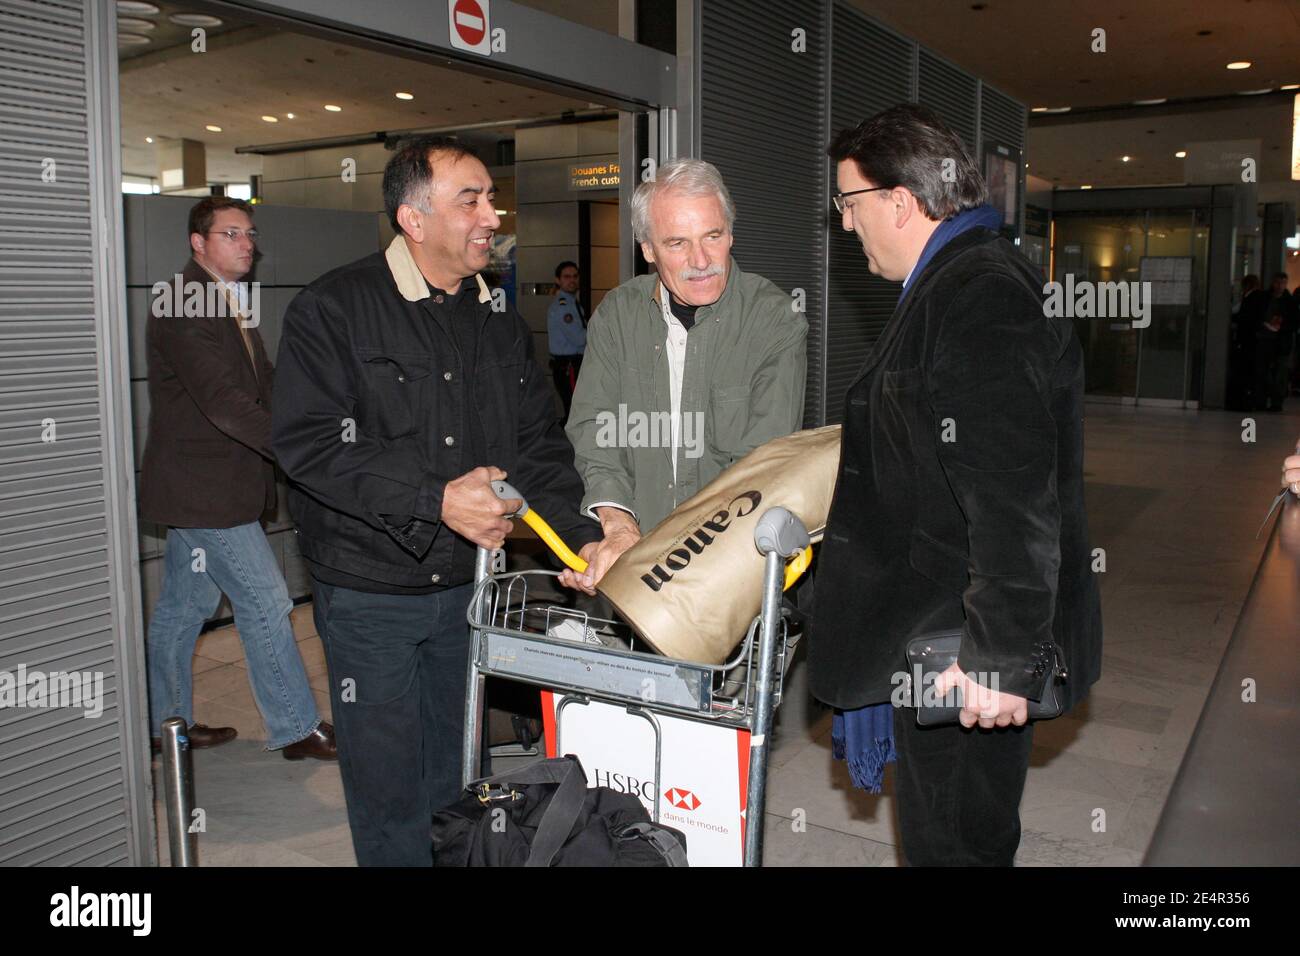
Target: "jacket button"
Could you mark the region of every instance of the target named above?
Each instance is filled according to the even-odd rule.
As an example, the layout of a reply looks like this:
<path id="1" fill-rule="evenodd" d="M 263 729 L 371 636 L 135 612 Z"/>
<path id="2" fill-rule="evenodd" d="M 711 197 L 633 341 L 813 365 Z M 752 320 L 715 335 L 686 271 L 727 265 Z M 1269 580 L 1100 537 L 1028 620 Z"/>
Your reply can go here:
<path id="1" fill-rule="evenodd" d="M 441 294 L 434 296 L 434 301 L 439 304 L 442 304 L 444 301 L 444 296 Z"/>
<path id="2" fill-rule="evenodd" d="M 440 580 L 440 574 L 433 574 L 431 577 L 431 582 L 437 584 Z"/>
<path id="3" fill-rule="evenodd" d="M 451 371 L 446 371 L 443 375 L 444 381 L 452 381 L 453 376 Z"/>
<path id="4" fill-rule="evenodd" d="M 454 437 L 449 435 L 444 438 L 444 443 L 448 446 L 454 446 L 455 442 Z"/>
<path id="5" fill-rule="evenodd" d="M 262 404 L 262 400 L 259 396 L 259 398 L 255 399 L 255 404 L 260 405 Z"/>
<path id="6" fill-rule="evenodd" d="M 399 374 L 396 380 L 400 383 L 404 383 L 406 380 L 405 376 Z"/>

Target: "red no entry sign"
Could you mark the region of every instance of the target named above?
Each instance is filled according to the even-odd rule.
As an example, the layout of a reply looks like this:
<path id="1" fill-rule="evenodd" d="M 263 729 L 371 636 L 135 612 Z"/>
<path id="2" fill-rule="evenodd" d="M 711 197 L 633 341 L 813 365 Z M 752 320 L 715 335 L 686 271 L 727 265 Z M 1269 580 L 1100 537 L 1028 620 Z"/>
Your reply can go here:
<path id="1" fill-rule="evenodd" d="M 487 12 L 478 0 L 455 0 L 451 12 L 451 24 L 455 35 L 452 39 L 453 44 L 470 48 L 478 48 L 486 38 L 487 30 Z M 462 44 L 455 44 L 456 39 L 460 40 Z"/>

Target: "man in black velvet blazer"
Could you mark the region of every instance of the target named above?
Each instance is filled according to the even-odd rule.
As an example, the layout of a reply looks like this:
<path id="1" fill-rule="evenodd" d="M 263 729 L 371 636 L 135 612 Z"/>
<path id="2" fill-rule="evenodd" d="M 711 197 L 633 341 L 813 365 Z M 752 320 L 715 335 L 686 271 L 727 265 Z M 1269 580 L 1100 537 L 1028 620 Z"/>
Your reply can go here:
<path id="1" fill-rule="evenodd" d="M 815 696 L 845 710 L 889 701 L 905 668 L 908 638 L 945 627 L 963 629 L 958 665 L 943 675 L 936 692 L 959 686 L 966 704 L 959 725 L 919 728 L 910 705 L 894 711 L 902 853 L 910 864 L 1011 865 L 1020 837 L 1019 809 L 1032 741 L 1026 701 L 1041 688 L 1045 657 L 1054 642 L 1065 651 L 1067 706 L 1077 704 L 1100 674 L 1101 616 L 1083 503 L 1083 355 L 1069 320 L 1045 315 L 1042 275 L 998 233 L 983 180 L 959 138 L 929 110 L 911 105 L 892 108 L 837 136 L 827 151 L 836 162 L 842 227 L 858 234 L 871 273 L 905 284 L 899 304 L 845 398 L 842 459 L 816 584 L 820 599 L 809 640 L 810 683 Z"/>

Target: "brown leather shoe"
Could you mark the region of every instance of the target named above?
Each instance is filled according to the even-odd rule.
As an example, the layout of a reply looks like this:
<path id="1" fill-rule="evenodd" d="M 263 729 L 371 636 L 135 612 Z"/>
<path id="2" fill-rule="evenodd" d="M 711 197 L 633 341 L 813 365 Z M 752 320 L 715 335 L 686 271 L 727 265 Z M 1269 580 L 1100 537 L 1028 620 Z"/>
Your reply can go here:
<path id="1" fill-rule="evenodd" d="M 301 760 L 309 757 L 324 760 L 338 760 L 338 755 L 333 728 L 330 723 L 322 721 L 311 735 L 282 749 L 282 753 L 285 759 L 294 760 Z"/>
<path id="2" fill-rule="evenodd" d="M 221 727 L 213 728 L 197 723 L 189 726 L 186 735 L 188 739 L 190 749 L 203 749 L 218 746 L 237 738 L 237 729 L 229 727 Z M 161 738 L 154 736 L 151 740 L 151 752 L 156 755 L 161 753 Z"/>

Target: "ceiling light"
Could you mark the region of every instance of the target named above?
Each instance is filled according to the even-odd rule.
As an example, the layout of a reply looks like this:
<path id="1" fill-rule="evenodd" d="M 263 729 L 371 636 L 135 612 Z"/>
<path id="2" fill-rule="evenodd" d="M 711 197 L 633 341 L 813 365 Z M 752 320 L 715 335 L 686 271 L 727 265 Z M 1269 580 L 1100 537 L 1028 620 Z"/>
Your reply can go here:
<path id="1" fill-rule="evenodd" d="M 1047 107 L 1038 106 L 1040 107 L 1033 107 L 1030 112 L 1040 113 L 1049 111 Z"/>
<path id="2" fill-rule="evenodd" d="M 1131 157 L 1127 155 L 1125 155 L 1121 157 L 1121 162 L 1128 163 L 1131 159 Z"/>
<path id="3" fill-rule="evenodd" d="M 1184 158 L 1187 156 L 1187 152 L 1184 150 L 1180 150 L 1175 153 L 1175 158 Z"/>
<path id="4" fill-rule="evenodd" d="M 120 45 L 140 45 L 149 44 L 151 41 L 149 37 L 138 34 L 126 33 L 118 33 L 117 40 Z"/>
<path id="5" fill-rule="evenodd" d="M 1135 105 L 1159 105 L 1167 102 L 1167 98 L 1163 98 L 1142 99 L 1133 101 Z"/>
<path id="6" fill-rule="evenodd" d="M 1080 186 L 1080 189 L 1085 190 L 1089 190 L 1093 188 L 1092 185 L 1086 184 Z"/>
<path id="7" fill-rule="evenodd" d="M 173 23 L 179 26 L 212 28 L 221 26 L 223 22 L 219 17 L 199 14 L 171 14 L 168 19 Z"/>
<path id="8" fill-rule="evenodd" d="M 1238 95 L 1260 95 L 1272 92 L 1272 87 L 1268 88 L 1256 89 L 1252 90 L 1238 91 Z"/>
<path id="9" fill-rule="evenodd" d="M 413 100 L 414 97 L 412 93 L 408 92 L 396 92 L 395 94 L 396 98 L 403 100 Z"/>
<path id="10" fill-rule="evenodd" d="M 1066 106 L 1064 107 L 1057 107 L 1044 109 L 1042 112 L 1053 114 L 1069 112 L 1072 107 Z"/>
<path id="11" fill-rule="evenodd" d="M 341 112 L 342 108 L 336 105 L 332 104 L 326 104 L 324 107 L 325 110 L 332 112 Z"/>
<path id="12" fill-rule="evenodd" d="M 210 124 L 205 126 L 205 129 L 211 132 L 222 132 L 222 128 L 217 125 L 212 125 Z"/>
<path id="13" fill-rule="evenodd" d="M 1252 66 L 1251 61 L 1234 61 L 1227 64 L 1226 68 L 1230 70 L 1241 70 L 1249 68 Z"/>
<path id="14" fill-rule="evenodd" d="M 153 144 L 154 140 L 152 136 L 146 136 L 145 139 L 146 143 Z"/>
<path id="15" fill-rule="evenodd" d="M 159 7 L 153 3 L 145 2 L 141 0 L 117 0 L 116 9 L 119 14 L 144 15 L 155 15 L 159 13 Z"/>
<path id="16" fill-rule="evenodd" d="M 157 25 L 153 22 L 145 19 L 118 16 L 117 21 L 117 25 L 119 29 L 129 32 L 147 32 L 156 29 Z"/>
<path id="17" fill-rule="evenodd" d="M 505 216 L 509 214 L 508 210 L 500 209 L 494 209 L 494 213 L 498 216 Z"/>
<path id="18" fill-rule="evenodd" d="M 1300 89 L 1300 84 L 1287 84 L 1280 87 L 1281 90 L 1291 90 Z"/>
<path id="19" fill-rule="evenodd" d="M 264 115 L 260 117 L 264 121 L 270 123 L 274 123 L 278 122 L 278 118 L 272 115 Z"/>
<path id="20" fill-rule="evenodd" d="M 295 114 L 291 112 L 287 113 L 286 114 L 286 118 L 291 120 L 295 118 Z"/>

